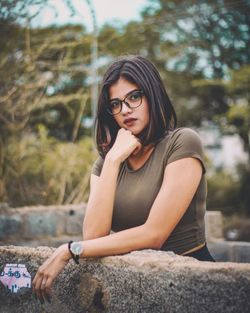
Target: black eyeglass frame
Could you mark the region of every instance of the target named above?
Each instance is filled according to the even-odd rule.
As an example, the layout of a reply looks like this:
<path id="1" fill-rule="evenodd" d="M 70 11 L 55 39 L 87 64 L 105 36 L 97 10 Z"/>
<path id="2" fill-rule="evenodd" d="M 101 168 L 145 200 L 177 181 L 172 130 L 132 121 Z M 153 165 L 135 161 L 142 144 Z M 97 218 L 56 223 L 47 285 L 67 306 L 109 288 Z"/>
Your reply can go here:
<path id="1" fill-rule="evenodd" d="M 144 94 L 142 90 L 138 89 L 134 89 L 136 90 L 133 90 L 126 95 L 123 100 L 119 99 L 120 98 L 116 98 L 113 100 L 118 100 L 120 105 L 120 109 L 119 112 L 115 113 L 113 113 L 111 107 L 109 107 L 106 109 L 109 114 L 111 115 L 115 115 L 119 114 L 122 110 L 122 104 L 125 103 L 130 109 L 134 109 L 138 107 L 142 104 L 142 98 Z M 125 100 L 135 92 L 139 92 L 140 94 L 140 104 L 136 106 L 131 107 L 129 103 L 126 101 Z"/>

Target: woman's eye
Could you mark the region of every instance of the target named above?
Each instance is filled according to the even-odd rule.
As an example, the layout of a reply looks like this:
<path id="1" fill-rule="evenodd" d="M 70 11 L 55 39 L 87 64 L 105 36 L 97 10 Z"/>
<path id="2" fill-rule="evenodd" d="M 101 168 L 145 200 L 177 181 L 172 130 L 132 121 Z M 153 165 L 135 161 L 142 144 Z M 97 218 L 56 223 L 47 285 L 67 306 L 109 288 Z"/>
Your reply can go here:
<path id="1" fill-rule="evenodd" d="M 119 106 L 120 104 L 120 102 L 115 100 L 113 102 L 112 100 L 110 104 L 112 108 L 115 108 Z"/>
<path id="2" fill-rule="evenodd" d="M 134 93 L 130 95 L 129 99 L 133 101 L 138 101 L 136 100 L 140 99 L 141 94 L 139 93 L 141 92 L 134 92 Z"/>

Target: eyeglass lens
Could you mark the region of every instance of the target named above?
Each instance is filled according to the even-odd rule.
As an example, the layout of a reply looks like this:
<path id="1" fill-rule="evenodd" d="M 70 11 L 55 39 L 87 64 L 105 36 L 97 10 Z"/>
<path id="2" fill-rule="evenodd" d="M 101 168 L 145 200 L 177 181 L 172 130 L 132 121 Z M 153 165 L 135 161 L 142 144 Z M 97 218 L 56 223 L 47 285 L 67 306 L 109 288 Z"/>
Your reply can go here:
<path id="1" fill-rule="evenodd" d="M 135 108 L 141 105 L 142 101 L 142 91 L 140 90 L 135 90 L 128 94 L 123 100 L 119 99 L 114 99 L 110 102 L 110 106 L 108 110 L 112 115 L 117 114 L 121 112 L 123 103 L 124 103 L 130 108 Z"/>

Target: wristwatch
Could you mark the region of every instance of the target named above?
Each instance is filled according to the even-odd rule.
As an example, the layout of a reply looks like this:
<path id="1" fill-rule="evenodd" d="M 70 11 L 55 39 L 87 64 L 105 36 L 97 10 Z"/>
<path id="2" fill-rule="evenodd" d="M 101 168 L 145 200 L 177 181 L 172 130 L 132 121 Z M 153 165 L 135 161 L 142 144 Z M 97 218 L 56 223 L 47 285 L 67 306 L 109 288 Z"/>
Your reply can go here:
<path id="1" fill-rule="evenodd" d="M 83 245 L 83 243 L 81 242 L 76 242 L 70 241 L 68 244 L 68 248 L 71 255 L 76 264 L 79 264 L 79 259 L 80 255 L 83 251 L 84 250 Z"/>

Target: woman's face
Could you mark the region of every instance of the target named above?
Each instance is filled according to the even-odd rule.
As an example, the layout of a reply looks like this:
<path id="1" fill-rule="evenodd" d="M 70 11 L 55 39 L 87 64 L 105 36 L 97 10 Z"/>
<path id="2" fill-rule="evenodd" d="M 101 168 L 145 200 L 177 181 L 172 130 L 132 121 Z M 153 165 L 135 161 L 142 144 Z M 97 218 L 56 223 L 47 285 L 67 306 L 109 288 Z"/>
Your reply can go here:
<path id="1" fill-rule="evenodd" d="M 149 122 L 149 109 L 147 99 L 143 94 L 142 101 L 141 105 L 135 108 L 129 108 L 123 101 L 121 112 L 113 116 L 118 125 L 123 128 L 130 130 L 134 135 L 138 135 L 141 131 L 145 129 Z M 133 91 L 139 90 L 139 87 L 133 83 L 132 83 L 121 77 L 117 82 L 110 87 L 109 92 L 110 100 L 117 99 L 124 100 L 124 98 L 129 101 L 131 93 L 133 98 Z"/>

